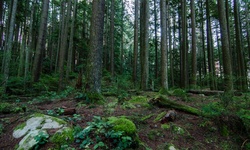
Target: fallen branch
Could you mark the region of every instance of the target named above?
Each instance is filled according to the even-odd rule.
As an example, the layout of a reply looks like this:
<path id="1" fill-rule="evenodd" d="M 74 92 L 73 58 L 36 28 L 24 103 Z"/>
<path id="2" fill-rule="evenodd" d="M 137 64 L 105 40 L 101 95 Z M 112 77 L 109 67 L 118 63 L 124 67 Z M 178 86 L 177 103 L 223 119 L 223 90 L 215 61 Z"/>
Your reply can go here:
<path id="1" fill-rule="evenodd" d="M 165 97 L 161 95 L 158 96 L 150 100 L 149 103 L 154 104 L 152 105 L 156 105 L 160 107 L 173 108 L 177 110 L 178 110 L 189 113 L 195 115 L 200 116 L 204 116 L 201 112 L 201 111 L 196 108 L 186 105 L 181 104 L 171 100 L 166 97 Z"/>

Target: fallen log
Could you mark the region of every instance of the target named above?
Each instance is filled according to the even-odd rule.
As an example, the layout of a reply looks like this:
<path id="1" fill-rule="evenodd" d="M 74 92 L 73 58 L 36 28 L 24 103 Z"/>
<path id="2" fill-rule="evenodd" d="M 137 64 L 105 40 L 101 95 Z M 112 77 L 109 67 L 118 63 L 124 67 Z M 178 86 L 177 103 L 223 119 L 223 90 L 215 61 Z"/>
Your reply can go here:
<path id="1" fill-rule="evenodd" d="M 159 95 L 149 101 L 149 103 L 150 103 L 159 107 L 174 108 L 174 109 L 182 111 L 188 113 L 198 116 L 204 116 L 200 110 L 196 108 L 186 105 L 178 103 L 169 99 L 168 98 L 163 96 L 164 95 Z"/>
<path id="2" fill-rule="evenodd" d="M 189 92 L 187 93 L 198 94 L 203 94 L 207 96 L 219 95 L 223 95 L 224 93 L 224 91 L 210 90 L 190 90 L 186 92 Z M 239 96 L 243 95 L 242 94 L 241 92 L 235 91 L 234 90 L 234 95 Z"/>

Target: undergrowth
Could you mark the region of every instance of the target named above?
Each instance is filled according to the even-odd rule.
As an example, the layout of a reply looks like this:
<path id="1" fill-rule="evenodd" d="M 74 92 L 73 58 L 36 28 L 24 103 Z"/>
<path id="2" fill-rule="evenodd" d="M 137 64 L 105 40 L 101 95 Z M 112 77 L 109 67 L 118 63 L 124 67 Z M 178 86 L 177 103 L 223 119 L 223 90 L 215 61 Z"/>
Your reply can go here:
<path id="1" fill-rule="evenodd" d="M 133 142 L 133 138 L 132 137 L 127 135 L 122 131 L 117 131 L 113 130 L 113 126 L 112 123 L 108 122 L 108 121 L 97 116 L 94 116 L 93 120 L 92 122 L 88 122 L 88 126 L 84 129 L 81 129 L 79 126 L 78 129 L 75 129 L 75 135 L 76 143 L 79 143 L 81 149 L 107 149 L 121 150 L 126 149 L 131 147 Z"/>

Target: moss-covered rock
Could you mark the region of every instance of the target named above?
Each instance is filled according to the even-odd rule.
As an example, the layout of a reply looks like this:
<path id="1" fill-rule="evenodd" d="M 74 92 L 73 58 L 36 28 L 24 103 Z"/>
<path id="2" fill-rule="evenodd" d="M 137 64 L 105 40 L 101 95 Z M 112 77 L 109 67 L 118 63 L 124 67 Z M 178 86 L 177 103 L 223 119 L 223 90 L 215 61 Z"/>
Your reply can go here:
<path id="1" fill-rule="evenodd" d="M 135 124 L 130 120 L 123 117 L 117 118 L 119 117 L 109 117 L 108 119 L 110 123 L 114 125 L 113 128 L 116 131 L 122 131 L 126 134 L 128 135 L 132 135 L 136 134 L 137 130 Z"/>
<path id="2" fill-rule="evenodd" d="M 72 142 L 73 140 L 73 130 L 70 128 L 66 127 L 67 123 L 63 120 L 62 119 L 46 115 L 37 113 L 37 114 L 30 115 L 27 120 L 27 121 L 21 124 L 16 127 L 13 133 L 13 138 L 18 138 L 23 137 L 21 141 L 19 143 L 17 147 L 18 150 L 27 149 L 27 150 L 31 149 L 38 144 L 41 144 L 41 138 L 38 136 L 42 135 L 43 138 L 46 137 L 46 143 L 48 137 L 47 130 L 51 129 L 56 130 L 58 130 L 52 138 L 51 138 L 53 142 L 60 144 L 65 144 L 68 142 Z M 43 143 L 44 145 L 44 140 Z"/>

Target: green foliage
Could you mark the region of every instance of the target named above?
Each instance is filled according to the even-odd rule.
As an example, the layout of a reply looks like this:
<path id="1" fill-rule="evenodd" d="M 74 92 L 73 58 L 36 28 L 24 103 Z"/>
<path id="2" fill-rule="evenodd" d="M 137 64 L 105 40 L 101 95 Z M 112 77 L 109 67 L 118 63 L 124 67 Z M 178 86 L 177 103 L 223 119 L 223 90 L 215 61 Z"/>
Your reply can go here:
<path id="1" fill-rule="evenodd" d="M 9 93 L 11 93 L 13 95 L 21 95 L 29 91 L 25 90 L 24 85 L 28 83 L 23 79 L 25 78 L 19 77 L 11 77 L 10 79 L 9 77 L 9 81 L 8 79 L 6 90 L 7 88 L 6 92 Z"/>
<path id="2" fill-rule="evenodd" d="M 4 129 L 3 124 L 0 124 L 0 136 L 2 134 Z"/>
<path id="3" fill-rule="evenodd" d="M 40 82 L 37 82 L 33 84 L 33 88 L 36 92 L 47 91 L 47 92 L 50 91 L 57 91 L 58 89 L 59 74 L 54 74 L 50 75 L 42 75 L 39 81 Z"/>
<path id="4" fill-rule="evenodd" d="M 74 93 L 75 91 L 73 87 L 67 86 L 65 90 L 62 91 L 57 93 L 58 92 L 52 91 L 42 92 L 41 95 L 33 99 L 31 103 L 35 102 L 39 103 L 40 102 L 48 101 L 52 101 L 54 100 L 68 97 L 69 95 Z"/>
<path id="5" fill-rule="evenodd" d="M 225 111 L 224 107 L 220 104 L 222 103 L 217 102 L 213 102 L 211 103 L 210 103 L 202 107 L 202 109 L 203 113 L 204 113 L 209 116 L 214 117 L 221 115 L 223 111 Z"/>
<path id="6" fill-rule="evenodd" d="M 64 109 L 62 108 L 57 108 L 54 110 L 47 110 L 47 114 L 51 116 L 58 116 L 63 114 L 64 113 Z"/>
<path id="7" fill-rule="evenodd" d="M 36 140 L 37 144 L 35 146 L 35 150 L 38 150 L 41 145 L 43 145 L 48 142 L 49 135 L 46 133 L 42 131 L 40 131 L 38 135 L 33 138 Z"/>
<path id="8" fill-rule="evenodd" d="M 12 104 L 4 102 L 2 103 L 0 103 L 0 113 L 17 113 L 22 112 L 26 110 L 26 106 L 19 106 L 16 104 Z"/>
<path id="9" fill-rule="evenodd" d="M 75 128 L 75 138 L 77 143 L 80 143 L 80 148 L 87 149 L 88 149 L 93 146 L 93 149 L 114 149 L 121 150 L 126 149 L 130 147 L 133 141 L 132 137 L 124 134 L 124 131 L 119 131 L 113 130 L 114 125 L 109 121 L 107 121 L 98 116 L 94 116 L 93 121 L 88 123 L 89 126 L 82 130 L 81 131 L 79 127 Z"/>
<path id="10" fill-rule="evenodd" d="M 242 109 L 240 109 L 237 113 L 237 114 L 242 120 L 244 124 L 244 126 L 245 126 L 249 136 L 250 134 L 250 110 Z"/>

